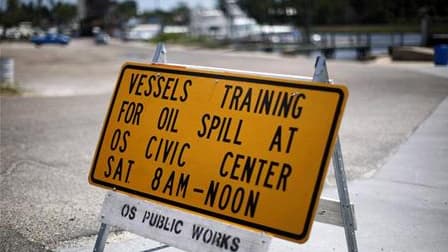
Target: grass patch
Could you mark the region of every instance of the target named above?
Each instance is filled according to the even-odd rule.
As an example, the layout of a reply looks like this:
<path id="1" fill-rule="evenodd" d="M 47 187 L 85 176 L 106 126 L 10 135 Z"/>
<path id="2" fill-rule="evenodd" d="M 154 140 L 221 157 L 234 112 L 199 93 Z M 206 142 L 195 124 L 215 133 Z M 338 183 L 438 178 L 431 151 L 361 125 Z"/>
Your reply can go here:
<path id="1" fill-rule="evenodd" d="M 17 84 L 7 84 L 1 83 L 0 86 L 0 95 L 9 96 L 21 95 L 22 94 L 22 90 L 19 88 Z"/>
<path id="2" fill-rule="evenodd" d="M 157 36 L 150 40 L 152 43 L 156 43 L 161 42 L 173 44 L 178 44 L 190 46 L 198 46 L 208 48 L 223 48 L 227 46 L 229 44 L 224 41 L 221 41 L 210 38 L 204 37 L 195 37 L 184 34 L 161 34 Z"/>

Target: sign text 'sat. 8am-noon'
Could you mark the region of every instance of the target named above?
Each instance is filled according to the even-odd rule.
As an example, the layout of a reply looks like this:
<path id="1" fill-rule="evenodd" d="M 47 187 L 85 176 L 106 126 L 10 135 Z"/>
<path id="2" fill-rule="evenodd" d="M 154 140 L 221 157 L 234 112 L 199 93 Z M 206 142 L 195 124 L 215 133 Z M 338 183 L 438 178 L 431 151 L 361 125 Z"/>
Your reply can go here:
<path id="1" fill-rule="evenodd" d="M 347 97 L 347 91 L 344 86 L 319 84 L 305 81 L 269 77 L 226 70 L 202 69 L 177 65 L 143 64 L 129 63 L 122 69 L 101 136 L 89 178 L 90 183 L 144 197 L 152 200 L 266 232 L 293 241 L 304 242 L 308 237 Z"/>

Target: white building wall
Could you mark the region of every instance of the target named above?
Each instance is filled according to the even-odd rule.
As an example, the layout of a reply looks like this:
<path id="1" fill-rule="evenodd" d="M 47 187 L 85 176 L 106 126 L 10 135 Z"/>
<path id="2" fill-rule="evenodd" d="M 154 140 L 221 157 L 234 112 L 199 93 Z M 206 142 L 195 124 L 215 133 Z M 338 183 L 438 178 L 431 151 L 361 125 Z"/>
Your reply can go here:
<path id="1" fill-rule="evenodd" d="M 190 22 L 190 33 L 194 36 L 204 36 L 213 37 L 219 39 L 223 39 L 227 37 L 228 33 L 228 29 L 227 20 L 221 10 L 212 9 L 214 10 L 201 9 L 197 9 L 192 11 Z"/>

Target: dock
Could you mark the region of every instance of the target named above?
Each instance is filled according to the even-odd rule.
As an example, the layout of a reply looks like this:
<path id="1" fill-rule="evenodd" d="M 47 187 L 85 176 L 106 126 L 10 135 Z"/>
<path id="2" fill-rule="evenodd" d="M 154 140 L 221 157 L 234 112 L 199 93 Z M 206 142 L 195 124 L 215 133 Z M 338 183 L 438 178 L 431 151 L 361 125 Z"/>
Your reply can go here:
<path id="1" fill-rule="evenodd" d="M 286 55 L 293 55 L 304 54 L 308 55 L 314 52 L 319 52 L 328 58 L 334 58 L 336 51 L 347 50 L 356 51 L 357 59 L 361 60 L 370 59 L 372 49 L 380 48 L 390 50 L 390 48 L 397 46 L 420 46 L 421 40 L 406 41 L 406 37 L 410 35 L 405 33 L 369 33 L 347 32 L 344 33 L 327 33 L 313 34 L 311 41 L 308 45 L 298 41 L 286 41 L 276 38 L 270 37 L 262 39 L 250 39 L 235 41 L 232 45 L 235 50 L 241 50 L 275 52 L 279 52 Z"/>

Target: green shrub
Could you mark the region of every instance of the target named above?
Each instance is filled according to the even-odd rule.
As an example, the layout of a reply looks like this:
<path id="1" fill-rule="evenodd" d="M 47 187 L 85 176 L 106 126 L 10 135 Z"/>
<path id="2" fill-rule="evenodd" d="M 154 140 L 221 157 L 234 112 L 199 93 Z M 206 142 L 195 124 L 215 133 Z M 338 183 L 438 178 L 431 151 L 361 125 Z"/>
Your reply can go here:
<path id="1" fill-rule="evenodd" d="M 195 37 L 185 34 L 161 34 L 151 39 L 151 43 L 156 43 L 161 42 L 173 44 L 180 44 L 190 46 L 197 46 L 209 48 L 221 48 L 226 46 L 228 44 L 224 41 L 219 41 L 214 39 L 198 36 L 200 37 Z"/>

